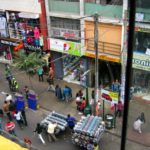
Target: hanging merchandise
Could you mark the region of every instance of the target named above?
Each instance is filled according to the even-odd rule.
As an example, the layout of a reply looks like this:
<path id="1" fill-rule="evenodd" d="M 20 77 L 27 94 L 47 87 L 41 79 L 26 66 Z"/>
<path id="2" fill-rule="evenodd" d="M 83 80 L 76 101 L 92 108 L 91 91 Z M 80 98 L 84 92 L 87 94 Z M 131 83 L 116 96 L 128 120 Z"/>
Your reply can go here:
<path id="1" fill-rule="evenodd" d="M 94 143 L 98 143 L 100 140 L 105 130 L 105 126 L 104 122 L 103 122 L 101 117 L 95 116 L 88 116 L 86 117 L 82 117 L 80 121 L 76 124 L 73 130 L 74 130 L 72 137 L 72 140 L 73 144 L 77 145 L 83 148 L 87 148 L 87 144 L 91 141 Z"/>

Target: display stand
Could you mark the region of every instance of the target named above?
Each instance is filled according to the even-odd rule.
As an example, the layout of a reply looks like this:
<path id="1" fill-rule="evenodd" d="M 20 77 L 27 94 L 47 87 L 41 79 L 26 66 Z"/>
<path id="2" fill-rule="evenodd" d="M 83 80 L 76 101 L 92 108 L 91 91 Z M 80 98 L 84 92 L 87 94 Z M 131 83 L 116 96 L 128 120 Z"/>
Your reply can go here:
<path id="1" fill-rule="evenodd" d="M 37 97 L 34 91 L 33 90 L 29 90 L 28 99 L 28 108 L 35 110 L 37 109 Z"/>
<path id="2" fill-rule="evenodd" d="M 16 93 L 15 96 L 15 100 L 16 110 L 19 111 L 24 109 L 25 108 L 25 104 L 23 95 L 22 95 L 18 93 Z"/>

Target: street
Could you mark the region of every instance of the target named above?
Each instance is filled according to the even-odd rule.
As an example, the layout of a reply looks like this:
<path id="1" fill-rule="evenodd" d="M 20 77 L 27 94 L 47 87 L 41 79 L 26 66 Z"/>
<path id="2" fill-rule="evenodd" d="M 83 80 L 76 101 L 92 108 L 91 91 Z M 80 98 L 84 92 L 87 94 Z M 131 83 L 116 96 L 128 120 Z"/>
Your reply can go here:
<path id="1" fill-rule="evenodd" d="M 76 111 L 76 107 L 74 102 L 72 102 L 66 105 L 66 103 L 61 102 L 57 101 L 53 93 L 49 92 L 46 91 L 47 85 L 46 81 L 40 84 L 36 76 L 32 79 L 31 77 L 32 83 L 32 87 L 34 84 L 34 90 L 38 93 L 39 99 L 38 103 L 40 104 L 41 108 L 35 111 L 27 108 L 26 112 L 28 124 L 28 127 L 24 127 L 22 131 L 16 124 L 16 131 L 17 135 L 22 141 L 24 137 L 29 137 L 31 140 L 33 145 L 39 149 L 40 150 L 60 150 L 58 149 L 67 150 L 76 150 L 80 149 L 80 148 L 72 144 L 71 139 L 71 133 L 68 132 L 70 131 L 67 131 L 58 136 L 58 141 L 51 143 L 48 142 L 48 139 L 46 135 L 43 136 L 46 142 L 46 146 L 45 144 L 44 146 L 38 138 L 37 135 L 32 132 L 36 129 L 35 128 L 37 123 L 41 121 L 50 111 L 50 110 L 54 110 L 65 114 L 70 113 L 77 118 L 79 118 L 78 112 Z M 121 129 L 121 123 L 117 125 L 117 129 L 112 130 L 115 134 L 110 133 L 106 132 L 100 142 L 100 149 L 105 150 L 110 150 L 108 149 L 115 150 L 119 150 L 120 148 L 120 136 L 116 136 L 117 131 L 120 135 Z M 3 101 L 4 103 L 5 96 L 2 92 L 10 93 L 6 79 L 5 81 L 4 70 L 3 65 L 0 65 L 0 106 L 2 107 Z M 23 86 L 28 85 L 31 89 L 31 85 L 27 75 L 24 73 L 19 74 L 19 71 L 16 71 L 16 69 L 12 69 L 13 74 L 17 74 L 15 76 L 19 84 L 19 90 L 20 88 L 23 92 Z M 144 146 L 144 145 L 140 144 L 137 142 L 133 142 L 133 140 L 131 140 L 127 142 L 127 150 L 150 150 L 150 148 Z M 78 89 L 74 89 L 75 93 Z M 131 126 L 131 123 L 129 123 L 129 126 Z"/>

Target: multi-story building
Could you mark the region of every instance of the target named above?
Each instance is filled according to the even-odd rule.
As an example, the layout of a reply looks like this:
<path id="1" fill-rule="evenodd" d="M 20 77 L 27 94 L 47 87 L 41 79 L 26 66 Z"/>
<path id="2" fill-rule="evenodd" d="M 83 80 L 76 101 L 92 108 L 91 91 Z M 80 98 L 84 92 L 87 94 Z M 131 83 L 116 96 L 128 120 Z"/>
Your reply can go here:
<path id="1" fill-rule="evenodd" d="M 122 12 L 123 8 L 121 0 L 101 0 L 97 1 L 89 0 L 82 1 L 84 0 L 45 0 L 46 6 L 47 19 L 49 35 L 48 42 L 51 53 L 53 59 L 62 58 L 55 61 L 55 72 L 56 78 L 64 78 L 64 80 L 85 84 L 86 76 L 82 76 L 84 72 L 88 71 L 89 85 L 94 85 L 95 74 L 94 69 L 95 64 L 94 39 L 94 22 L 93 15 L 97 12 L 99 15 L 99 22 L 98 26 L 99 34 L 99 39 L 98 43 L 99 49 L 99 80 L 105 84 L 109 84 L 113 80 L 117 78 L 120 79 L 121 69 L 121 59 L 122 27 Z"/>
<path id="2" fill-rule="evenodd" d="M 0 20 L 1 18 L 0 25 L 0 53 L 1 59 L 2 61 L 5 57 L 7 61 L 8 59 L 9 61 L 12 57 L 11 58 L 11 53 L 12 49 L 17 51 L 20 47 L 29 52 L 37 51 L 40 52 L 44 49 L 47 49 L 47 32 L 45 24 L 46 24 L 45 7 L 43 1 L 33 0 L 17 1 L 19 0 L 9 1 L 11 0 L 3 1 L 1 0 L 0 3 L 1 3 L 0 8 Z"/>

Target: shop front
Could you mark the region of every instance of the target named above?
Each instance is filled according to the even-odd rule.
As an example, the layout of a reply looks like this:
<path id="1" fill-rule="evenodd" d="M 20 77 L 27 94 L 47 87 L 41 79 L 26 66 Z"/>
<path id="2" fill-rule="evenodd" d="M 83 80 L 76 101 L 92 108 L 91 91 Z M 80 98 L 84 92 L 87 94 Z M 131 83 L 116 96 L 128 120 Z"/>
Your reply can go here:
<path id="1" fill-rule="evenodd" d="M 75 42 L 73 42 L 62 40 L 52 38 L 48 38 L 48 47 L 51 52 L 52 59 L 54 62 L 55 77 L 58 78 L 60 78 L 68 82 L 76 83 L 78 84 L 85 85 L 86 80 L 85 77 L 86 76 L 82 76 L 86 70 L 86 60 L 83 56 L 82 58 L 81 45 L 82 44 Z"/>
<path id="2" fill-rule="evenodd" d="M 34 13 L 16 12 L 8 11 L 7 13 L 6 11 L 8 18 L 7 16 L 8 28 L 10 38 L 18 39 L 22 40 L 24 44 L 24 48 L 26 52 L 41 52 L 43 47 L 43 37 L 40 31 L 40 27 L 39 14 Z"/>
<path id="3" fill-rule="evenodd" d="M 149 86 L 150 88 L 150 60 L 149 55 L 142 54 L 138 53 L 134 53 L 133 56 L 133 83 L 132 82 L 134 89 L 138 92 L 149 92 L 150 90 Z"/>
<path id="4" fill-rule="evenodd" d="M 121 25 L 117 25 L 105 23 L 99 23 L 98 26 L 98 49 L 99 69 L 99 85 L 108 86 L 110 86 L 113 81 L 117 79 L 120 81 L 121 73 L 121 59 L 120 61 L 121 55 L 121 39 L 122 29 Z M 85 24 L 86 28 L 85 35 L 85 48 L 86 46 L 85 56 L 87 57 L 90 71 L 89 79 L 90 83 L 89 84 L 92 88 L 95 84 L 95 56 L 94 37 L 94 22 L 88 21 L 86 21 Z"/>

